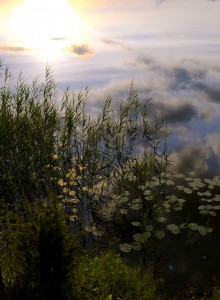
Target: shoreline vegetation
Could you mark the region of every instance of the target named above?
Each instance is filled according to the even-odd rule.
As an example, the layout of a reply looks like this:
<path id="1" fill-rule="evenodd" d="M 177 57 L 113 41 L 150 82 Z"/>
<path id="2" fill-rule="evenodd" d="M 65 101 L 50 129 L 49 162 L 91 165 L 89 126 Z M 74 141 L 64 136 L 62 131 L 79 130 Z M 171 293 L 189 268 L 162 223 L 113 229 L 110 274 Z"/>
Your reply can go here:
<path id="1" fill-rule="evenodd" d="M 60 101 L 57 100 L 56 87 L 50 68 L 46 68 L 44 83 L 34 79 L 31 84 L 27 84 L 21 73 L 17 79 L 1 62 L 0 67 L 0 296 L 1 300 L 32 299 L 58 299 L 62 300 L 83 299 L 123 300 L 160 299 L 220 299 L 218 278 L 205 289 L 191 286 L 180 294 L 175 290 L 173 296 L 162 293 L 159 287 L 163 278 L 163 266 L 169 264 L 175 254 L 175 242 L 181 239 L 187 248 L 196 243 L 198 237 L 213 234 L 217 214 L 220 207 L 220 176 L 201 180 L 193 171 L 188 174 L 172 174 L 172 163 L 169 158 L 168 146 L 169 129 L 162 108 L 156 105 L 149 91 L 142 97 L 132 83 L 126 97 L 116 102 L 109 96 L 103 99 L 103 106 L 96 115 L 90 115 L 88 107 L 88 89 L 82 92 L 75 93 L 67 89 Z M 134 264 L 133 257 L 138 257 Z"/>

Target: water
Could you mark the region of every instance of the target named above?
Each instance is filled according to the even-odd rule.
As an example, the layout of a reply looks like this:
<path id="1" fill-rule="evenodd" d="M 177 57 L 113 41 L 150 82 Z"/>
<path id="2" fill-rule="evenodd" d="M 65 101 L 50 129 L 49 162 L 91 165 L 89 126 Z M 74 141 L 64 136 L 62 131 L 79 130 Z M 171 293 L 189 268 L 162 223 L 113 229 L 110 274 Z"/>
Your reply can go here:
<path id="1" fill-rule="evenodd" d="M 189 0 L 180 1 L 174 0 L 161 1 L 153 0 L 146 1 L 140 0 L 119 2 L 118 1 L 95 1 L 91 4 L 86 3 L 74 4 L 74 1 L 69 1 L 70 7 L 81 20 L 81 29 L 71 39 L 64 30 L 59 30 L 59 36 L 54 37 L 49 32 L 47 43 L 42 44 L 39 39 L 35 39 L 40 43 L 33 48 L 29 37 L 21 32 L 16 35 L 11 27 L 9 20 L 16 6 L 10 5 L 6 0 L 1 6 L 0 56 L 16 75 L 21 69 L 28 82 L 38 75 L 43 81 L 45 64 L 49 63 L 53 70 L 59 93 L 63 92 L 68 85 L 75 91 L 83 90 L 87 85 L 91 90 L 89 101 L 92 113 L 97 111 L 101 106 L 106 95 L 111 94 L 115 101 L 126 96 L 132 80 L 142 96 L 147 88 L 151 88 L 155 101 L 163 104 L 164 111 L 167 115 L 169 127 L 173 132 L 168 141 L 173 173 L 196 171 L 199 177 L 205 177 L 219 175 L 220 165 L 220 52 L 220 43 L 219 36 L 220 21 L 219 17 L 220 1 L 197 0 L 193 2 Z M 214 276 L 217 267 L 216 258 L 219 265 L 219 256 L 220 246 L 218 242 L 219 222 L 216 221 L 216 231 L 209 236 L 201 239 L 196 248 L 189 252 L 181 250 L 183 246 L 180 240 L 175 259 L 166 266 L 167 280 L 173 283 L 178 276 L 177 286 L 189 280 L 200 282 Z M 31 36 L 39 36 L 38 25 L 29 27 L 37 32 L 32 32 Z M 51 7 L 50 15 L 54 13 Z M 47 27 L 46 22 L 43 26 Z"/>

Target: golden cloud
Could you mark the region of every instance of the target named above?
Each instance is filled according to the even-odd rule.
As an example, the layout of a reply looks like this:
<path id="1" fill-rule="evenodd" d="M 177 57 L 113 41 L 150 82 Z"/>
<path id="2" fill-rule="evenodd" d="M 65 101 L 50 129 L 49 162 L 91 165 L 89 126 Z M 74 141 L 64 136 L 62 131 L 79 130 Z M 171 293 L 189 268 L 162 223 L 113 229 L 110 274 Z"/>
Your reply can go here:
<path id="1" fill-rule="evenodd" d="M 4 45 L 0 46 L 0 51 L 3 52 L 13 52 L 11 53 L 24 52 L 29 51 L 32 49 L 30 48 L 23 47 L 17 46 Z"/>
<path id="2" fill-rule="evenodd" d="M 66 49 L 67 51 L 72 53 L 82 58 L 89 58 L 92 54 L 93 56 L 94 51 L 93 49 L 88 46 L 90 45 L 84 44 L 73 44 L 67 48 Z"/>

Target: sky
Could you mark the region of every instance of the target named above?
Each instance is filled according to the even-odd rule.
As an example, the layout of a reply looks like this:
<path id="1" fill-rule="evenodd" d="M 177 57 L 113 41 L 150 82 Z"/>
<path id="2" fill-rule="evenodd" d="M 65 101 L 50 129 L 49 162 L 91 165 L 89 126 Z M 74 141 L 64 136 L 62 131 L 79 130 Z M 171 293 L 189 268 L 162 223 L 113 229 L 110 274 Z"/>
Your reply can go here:
<path id="1" fill-rule="evenodd" d="M 20 69 L 28 80 L 32 80 L 38 75 L 43 77 L 46 63 L 51 66 L 58 88 L 61 92 L 68 86 L 77 91 L 89 87 L 91 91 L 90 103 L 93 110 L 99 109 L 107 95 L 111 94 L 116 101 L 127 94 L 132 80 L 135 87 L 142 93 L 147 89 L 151 89 L 155 101 L 162 103 L 168 119 L 169 125 L 173 132 L 169 139 L 169 144 L 172 151 L 173 168 L 177 171 L 186 170 L 195 170 L 201 174 L 219 172 L 220 162 L 220 22 L 219 14 L 220 10 L 220 0 L 128 0 L 124 1 L 112 0 L 7 0 L 0 0 L 0 57 L 13 73 L 18 74 Z"/>

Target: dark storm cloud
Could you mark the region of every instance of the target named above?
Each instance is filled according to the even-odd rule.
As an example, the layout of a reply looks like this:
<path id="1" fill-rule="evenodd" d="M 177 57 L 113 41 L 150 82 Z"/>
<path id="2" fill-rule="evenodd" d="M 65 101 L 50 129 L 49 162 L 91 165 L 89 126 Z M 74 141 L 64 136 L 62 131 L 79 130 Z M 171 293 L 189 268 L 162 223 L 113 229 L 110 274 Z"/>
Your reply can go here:
<path id="1" fill-rule="evenodd" d="M 177 106 L 169 105 L 165 105 L 163 106 L 164 110 L 164 112 L 169 123 L 178 122 L 186 122 L 191 120 L 192 118 L 197 116 L 197 111 L 194 107 L 193 105 L 186 103 L 184 104 L 180 104 Z"/>
<path id="2" fill-rule="evenodd" d="M 89 47 L 90 46 L 86 44 L 76 45 L 78 44 L 74 44 L 70 46 L 67 50 L 72 53 L 76 54 L 81 57 L 88 57 L 92 55 L 94 51 L 93 50 L 93 49 Z"/>
<path id="3" fill-rule="evenodd" d="M 31 49 L 29 48 L 16 46 L 2 45 L 4 46 L 0 46 L 0 51 L 3 52 L 13 52 L 11 53 L 21 52 L 30 51 Z"/>

